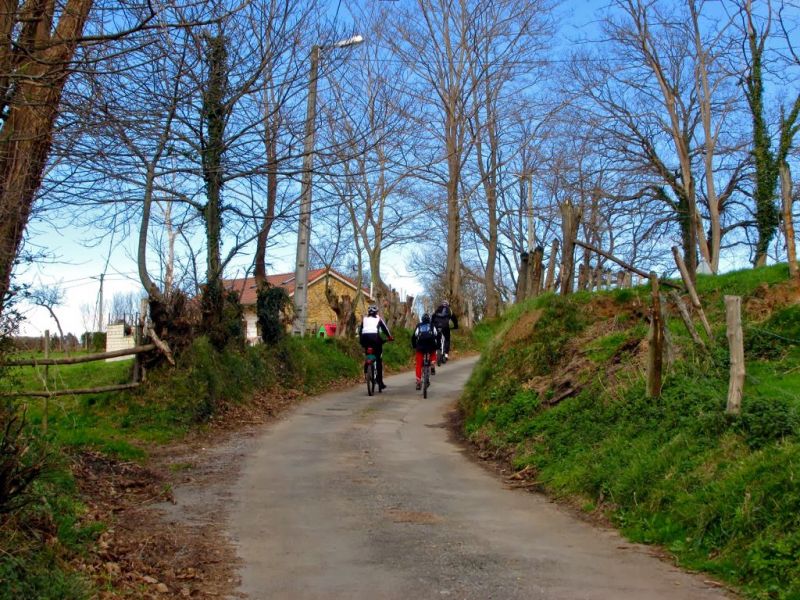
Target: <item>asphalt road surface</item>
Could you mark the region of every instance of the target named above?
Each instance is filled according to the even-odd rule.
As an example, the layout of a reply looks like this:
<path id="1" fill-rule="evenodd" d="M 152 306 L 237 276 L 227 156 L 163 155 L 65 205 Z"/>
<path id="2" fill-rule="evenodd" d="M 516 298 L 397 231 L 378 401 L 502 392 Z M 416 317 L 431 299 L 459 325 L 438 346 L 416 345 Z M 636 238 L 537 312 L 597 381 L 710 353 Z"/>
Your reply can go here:
<path id="1" fill-rule="evenodd" d="M 647 548 L 627 543 L 614 532 L 588 524 L 537 494 L 507 488 L 497 476 L 471 460 L 449 437 L 444 420 L 476 361 L 468 359 L 446 364 L 434 378 L 427 401 L 413 387 L 413 373 L 387 377 L 388 390 L 370 399 L 364 385 L 324 396 L 302 405 L 286 419 L 265 428 L 246 453 L 228 524 L 242 562 L 240 592 L 253 599 L 472 599 L 581 600 L 719 599 L 731 597 L 700 576 L 687 574 L 654 556 Z"/>

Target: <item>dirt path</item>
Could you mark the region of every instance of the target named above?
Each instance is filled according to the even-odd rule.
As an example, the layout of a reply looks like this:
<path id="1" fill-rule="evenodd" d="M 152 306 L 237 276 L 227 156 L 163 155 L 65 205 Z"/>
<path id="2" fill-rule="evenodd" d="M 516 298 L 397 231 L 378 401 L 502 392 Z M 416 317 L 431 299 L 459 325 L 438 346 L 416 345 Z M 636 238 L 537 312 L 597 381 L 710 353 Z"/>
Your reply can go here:
<path id="1" fill-rule="evenodd" d="M 229 532 L 241 561 L 239 593 L 254 599 L 407 599 L 448 598 L 471 599 L 681 599 L 704 600 L 730 597 L 698 578 L 653 557 L 646 548 L 627 543 L 614 532 L 587 524 L 536 494 L 507 488 L 492 474 L 474 463 L 449 438 L 443 414 L 457 397 L 476 360 L 468 359 L 442 367 L 426 401 L 413 391 L 413 374 L 402 374 L 386 379 L 390 387 L 382 396 L 368 398 L 363 387 L 326 395 L 303 405 L 283 421 L 270 425 L 236 449 L 242 471 L 230 494 Z"/>

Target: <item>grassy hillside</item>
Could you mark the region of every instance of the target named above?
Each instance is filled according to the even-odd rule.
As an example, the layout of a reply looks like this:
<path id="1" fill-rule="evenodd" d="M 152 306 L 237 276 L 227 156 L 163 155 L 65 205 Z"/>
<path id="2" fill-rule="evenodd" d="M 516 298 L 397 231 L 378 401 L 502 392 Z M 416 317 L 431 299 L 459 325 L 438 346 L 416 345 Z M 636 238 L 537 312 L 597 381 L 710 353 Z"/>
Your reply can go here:
<path id="1" fill-rule="evenodd" d="M 548 493 L 610 518 L 632 540 L 663 545 L 682 565 L 707 571 L 737 587 L 751 598 L 800 598 L 800 303 L 800 289 L 787 282 L 788 270 L 782 265 L 713 277 L 701 277 L 698 286 L 716 337 L 708 354 L 694 347 L 679 318 L 667 322 L 675 352 L 660 399 L 647 399 L 644 382 L 649 288 L 560 297 L 545 296 L 516 307 L 478 334 L 491 339 L 462 400 L 468 436 L 485 452 L 503 458 Z M 747 377 L 741 415 L 729 418 L 725 413 L 729 369 L 723 302 L 724 294 L 742 295 Z"/>

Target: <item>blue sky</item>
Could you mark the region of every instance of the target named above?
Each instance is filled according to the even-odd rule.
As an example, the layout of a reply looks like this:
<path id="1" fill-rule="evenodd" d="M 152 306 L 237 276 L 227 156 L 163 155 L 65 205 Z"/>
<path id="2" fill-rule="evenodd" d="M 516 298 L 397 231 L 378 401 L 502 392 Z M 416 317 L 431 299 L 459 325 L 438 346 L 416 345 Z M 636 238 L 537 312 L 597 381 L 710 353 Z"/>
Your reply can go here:
<path id="1" fill-rule="evenodd" d="M 104 292 L 107 306 L 114 294 L 140 290 L 135 259 L 135 234 L 125 239 L 106 240 L 93 247 L 86 247 L 83 242 L 86 232 L 77 231 L 58 222 L 43 221 L 32 224 L 29 230 L 29 250 L 42 249 L 55 258 L 31 266 L 19 273 L 19 281 L 35 285 L 60 285 L 65 291 L 65 304 L 57 309 L 64 330 L 78 334 L 88 325 L 81 313 L 81 305 L 90 305 L 92 313 L 96 310 L 99 288 L 99 275 L 105 271 Z M 563 3 L 559 8 L 561 31 L 557 46 L 567 47 L 578 41 L 597 37 L 597 29 L 594 24 L 596 12 L 609 4 L 606 0 L 572 0 Z M 420 286 L 406 268 L 407 259 L 403 251 L 393 249 L 384 255 L 384 278 L 400 290 L 413 294 L 420 293 Z M 270 250 L 271 272 L 290 272 L 294 270 L 295 252 L 295 235 L 288 235 L 275 247 Z M 45 310 L 33 307 L 25 310 L 27 318 L 22 333 L 39 336 L 45 329 L 55 330 L 55 325 Z M 225 275 L 230 277 L 241 276 L 250 266 L 255 245 L 239 257 Z M 334 0 L 329 5 L 332 18 L 340 2 Z M 345 8 L 339 10 L 339 19 L 346 19 Z"/>

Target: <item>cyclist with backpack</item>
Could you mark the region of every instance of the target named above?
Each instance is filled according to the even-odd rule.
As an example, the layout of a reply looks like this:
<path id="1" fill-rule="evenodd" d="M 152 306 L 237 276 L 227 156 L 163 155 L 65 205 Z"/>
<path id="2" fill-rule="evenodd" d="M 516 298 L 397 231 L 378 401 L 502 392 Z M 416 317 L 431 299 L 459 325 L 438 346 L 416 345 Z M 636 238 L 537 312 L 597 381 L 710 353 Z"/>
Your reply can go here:
<path id="1" fill-rule="evenodd" d="M 433 315 L 432 320 L 433 324 L 441 335 L 444 337 L 444 358 L 449 359 L 450 341 L 450 322 L 452 321 L 453 325 L 453 329 L 458 329 L 458 321 L 456 315 L 452 313 L 448 300 L 444 300 L 436 310 Z"/>
<path id="2" fill-rule="evenodd" d="M 411 345 L 416 351 L 416 389 L 420 391 L 422 383 L 422 370 L 424 353 L 428 352 L 431 353 L 431 374 L 435 374 L 436 352 L 439 332 L 433 324 L 429 315 L 425 313 L 416 327 L 411 338 Z"/>
<path id="3" fill-rule="evenodd" d="M 367 316 L 363 317 L 361 325 L 359 327 L 359 340 L 362 347 L 366 348 L 370 347 L 374 350 L 376 357 L 377 380 L 380 392 L 387 387 L 384 383 L 383 378 L 383 373 L 382 350 L 384 339 L 381 335 L 382 333 L 388 342 L 394 340 L 384 320 L 379 316 L 377 305 L 369 305 Z"/>

